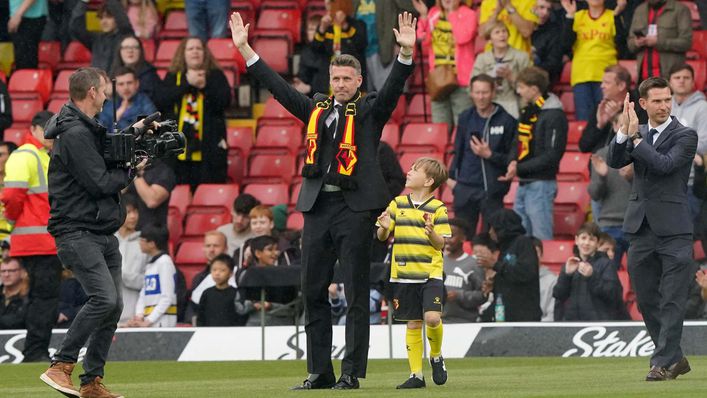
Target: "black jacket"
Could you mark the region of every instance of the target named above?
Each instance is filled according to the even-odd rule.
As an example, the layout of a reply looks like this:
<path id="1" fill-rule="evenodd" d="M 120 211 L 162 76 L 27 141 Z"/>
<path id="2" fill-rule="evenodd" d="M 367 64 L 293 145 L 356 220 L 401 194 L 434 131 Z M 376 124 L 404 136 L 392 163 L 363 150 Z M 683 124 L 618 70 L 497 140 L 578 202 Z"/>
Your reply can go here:
<path id="1" fill-rule="evenodd" d="M 113 63 L 114 56 L 116 55 L 116 48 L 119 46 L 123 36 L 134 34 L 132 26 L 123 6 L 118 0 L 107 0 L 106 4 L 108 12 L 115 17 L 116 25 L 116 30 L 110 33 L 96 32 L 89 32 L 86 27 L 85 17 L 88 5 L 85 1 L 78 1 L 72 12 L 70 26 L 72 36 L 92 52 L 92 60 L 91 65 L 99 68 L 105 71 L 109 71 Z"/>
<path id="2" fill-rule="evenodd" d="M 400 194 L 404 189 L 406 181 L 406 173 L 403 171 L 393 148 L 384 141 L 380 141 L 378 149 L 378 159 L 381 171 L 390 193 L 390 200 L 391 200 Z"/>
<path id="3" fill-rule="evenodd" d="M 159 76 L 155 67 L 149 63 L 145 62 L 136 69 L 140 85 L 139 91 L 144 93 L 155 103 L 157 103 L 161 89 L 162 81 Z"/>
<path id="4" fill-rule="evenodd" d="M 505 309 L 505 320 L 510 322 L 533 321 L 540 321 L 542 316 L 540 304 L 539 277 L 539 266 L 536 252 L 530 237 L 524 235 L 526 231 L 523 227 L 521 219 L 512 209 L 501 209 L 489 219 L 490 226 L 495 231 L 500 248 L 500 254 L 498 262 L 494 266 L 495 274 L 493 291 L 496 301 L 501 294 Z"/>
<path id="5" fill-rule="evenodd" d="M 4 130 L 12 125 L 13 118 L 12 117 L 12 110 L 11 103 L 8 91 L 7 86 L 4 82 L 0 81 L 0 135 L 4 134 Z"/>
<path id="6" fill-rule="evenodd" d="M 556 321 L 592 321 L 615 320 L 620 319 L 619 314 L 622 304 L 622 289 L 616 269 L 611 260 L 602 252 L 598 252 L 587 260 L 593 267 L 593 274 L 588 278 L 576 271 L 572 274 L 567 274 L 563 266 L 553 291 L 553 296 L 556 300 L 554 315 Z"/>
<path id="7" fill-rule="evenodd" d="M 26 312 L 29 301 L 28 296 L 21 296 L 17 295 L 9 298 L 9 302 L 5 305 L 6 297 L 2 294 L 2 290 L 0 287 L 0 330 L 5 329 L 25 329 L 25 322 Z"/>
<path id="8" fill-rule="evenodd" d="M 329 81 L 329 58 L 320 52 L 314 51 L 312 43 L 303 48 L 300 54 L 300 63 L 298 77 L 301 81 L 311 86 L 311 90 L 308 96 L 311 97 L 317 93 L 328 93 L 330 84 Z"/>
<path id="9" fill-rule="evenodd" d="M 533 136 L 530 146 L 530 153 L 523 159 L 518 161 L 517 170 L 517 175 L 521 181 L 554 180 L 559 169 L 559 164 L 566 147 L 568 127 L 568 122 L 560 101 L 554 94 L 550 94 L 540 112 L 532 131 Z"/>
<path id="10" fill-rule="evenodd" d="M 532 33 L 531 40 L 533 51 L 533 60 L 534 64 L 548 72 L 550 80 L 553 84 L 559 80 L 563 66 L 562 59 L 564 52 L 561 43 L 561 36 L 563 28 L 564 12 L 560 13 L 552 11 L 550 18 L 545 24 L 537 26 L 536 30 Z"/>
<path id="11" fill-rule="evenodd" d="M 593 153 L 608 145 L 613 137 L 615 137 L 615 132 L 613 131 L 611 122 L 609 122 L 602 128 L 597 127 L 597 119 L 596 115 L 598 107 L 598 104 L 592 111 L 580 138 L 579 145 L 580 152 L 589 152 Z M 635 110 L 638 116 L 639 124 L 646 124 L 648 120 L 646 111 L 641 106 L 636 106 Z M 636 91 L 630 90 L 629 93 L 630 101 L 638 104 L 639 99 Z"/>
<path id="12" fill-rule="evenodd" d="M 387 206 L 391 197 L 378 164 L 377 155 L 382 129 L 396 106 L 408 77 L 412 72 L 414 65 L 406 65 L 396 61 L 381 91 L 369 93 L 358 100 L 355 122 L 355 143 L 357 147 L 358 163 L 352 176 L 358 188 L 354 190 L 343 190 L 343 196 L 348 207 L 354 211 L 361 211 L 382 209 Z M 313 100 L 299 93 L 260 59 L 248 68 L 248 73 L 272 92 L 275 98 L 293 115 L 306 124 L 316 104 Z M 324 175 L 316 178 L 304 178 L 297 204 L 297 210 L 304 212 L 311 210 L 324 182 Z M 323 134 L 321 152 L 318 156 L 324 159 L 334 159 L 335 150 L 332 138 L 327 134 Z M 320 115 L 320 131 L 326 131 L 325 121 L 334 108 L 332 106 Z M 339 123 L 339 130 L 343 131 L 344 123 Z"/>
<path id="13" fill-rule="evenodd" d="M 88 230 L 98 234 L 113 235 L 124 222 L 126 212 L 120 205 L 120 193 L 129 183 L 128 171 L 124 169 L 108 168 L 103 157 L 106 129 L 95 120 L 90 118 L 78 109 L 73 103 L 69 101 L 48 123 L 45 137 L 55 139 L 48 171 L 50 213 L 48 230 L 55 238 L 65 233 L 80 230 Z"/>

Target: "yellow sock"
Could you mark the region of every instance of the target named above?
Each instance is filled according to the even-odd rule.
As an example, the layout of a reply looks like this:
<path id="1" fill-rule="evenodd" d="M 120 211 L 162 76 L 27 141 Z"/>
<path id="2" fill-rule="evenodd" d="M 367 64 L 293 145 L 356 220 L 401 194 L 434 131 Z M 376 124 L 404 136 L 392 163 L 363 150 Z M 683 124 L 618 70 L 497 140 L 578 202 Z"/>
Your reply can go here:
<path id="1" fill-rule="evenodd" d="M 441 355 L 441 351 L 443 336 L 443 326 L 441 320 L 438 325 L 434 327 L 427 325 L 426 328 L 427 339 L 428 339 L 430 346 L 430 358 L 435 358 Z"/>
<path id="2" fill-rule="evenodd" d="M 411 372 L 416 375 L 422 376 L 422 353 L 423 349 L 422 332 L 422 328 L 414 329 L 407 328 L 406 331 L 406 343 L 408 359 Z"/>

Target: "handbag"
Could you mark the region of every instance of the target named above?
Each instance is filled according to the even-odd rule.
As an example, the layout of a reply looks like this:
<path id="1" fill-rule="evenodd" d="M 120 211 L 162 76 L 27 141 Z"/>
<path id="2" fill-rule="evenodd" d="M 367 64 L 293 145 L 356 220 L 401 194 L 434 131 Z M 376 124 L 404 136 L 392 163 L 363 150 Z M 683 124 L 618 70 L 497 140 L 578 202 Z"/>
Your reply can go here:
<path id="1" fill-rule="evenodd" d="M 434 101 L 443 101 L 458 87 L 458 83 L 454 65 L 437 65 L 430 73 L 427 79 L 426 84 L 427 90 L 431 99 Z"/>

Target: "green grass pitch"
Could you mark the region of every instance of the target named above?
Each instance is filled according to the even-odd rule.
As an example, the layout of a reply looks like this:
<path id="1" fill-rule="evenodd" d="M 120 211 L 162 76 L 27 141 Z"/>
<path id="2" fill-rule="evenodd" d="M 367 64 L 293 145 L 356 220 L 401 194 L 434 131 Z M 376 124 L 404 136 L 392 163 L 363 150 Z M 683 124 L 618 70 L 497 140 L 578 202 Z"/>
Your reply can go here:
<path id="1" fill-rule="evenodd" d="M 707 397 L 707 357 L 689 357 L 693 371 L 673 381 L 653 383 L 642 381 L 648 370 L 648 358 L 607 359 L 602 358 L 471 358 L 447 360 L 449 379 L 445 386 L 437 386 L 432 382 L 429 364 L 425 365 L 427 389 L 408 391 L 394 390 L 408 376 L 407 360 L 369 360 L 368 377 L 361 382 L 362 389 L 355 391 L 288 391 L 289 387 L 301 381 L 305 374 L 306 364 L 302 361 L 208 362 L 112 362 L 107 365 L 105 382 L 109 388 L 130 398 L 231 397 L 282 397 L 309 396 L 325 397 L 334 396 L 399 397 L 405 396 L 468 397 L 607 397 L 615 398 L 656 396 L 661 397 Z M 41 364 L 23 364 L 19 365 L 0 365 L 0 398 L 39 398 L 64 397 L 39 381 L 39 376 L 46 368 Z M 75 384 L 80 370 L 78 366 L 74 373 Z"/>

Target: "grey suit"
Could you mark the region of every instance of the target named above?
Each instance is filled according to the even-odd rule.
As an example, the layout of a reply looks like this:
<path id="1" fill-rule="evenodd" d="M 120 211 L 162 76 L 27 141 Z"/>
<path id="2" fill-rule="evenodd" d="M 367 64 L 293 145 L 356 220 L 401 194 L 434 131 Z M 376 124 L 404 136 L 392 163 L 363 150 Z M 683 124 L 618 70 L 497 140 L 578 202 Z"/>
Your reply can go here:
<path id="1" fill-rule="evenodd" d="M 633 162 L 635 174 L 624 220 L 623 229 L 630 243 L 628 254 L 628 270 L 637 295 L 638 307 L 643 315 L 646 327 L 656 347 L 650 365 L 667 368 L 683 358 L 680 343 L 688 290 L 693 271 L 692 250 L 692 237 L 693 227 L 687 200 L 687 183 L 697 146 L 697 133 L 681 124 L 674 118 L 652 146 L 645 138 L 636 146 L 629 140 L 619 145 L 614 138 L 610 144 L 607 162 L 612 168 L 620 168 Z M 648 125 L 640 125 L 639 130 L 643 137 L 648 137 Z"/>

